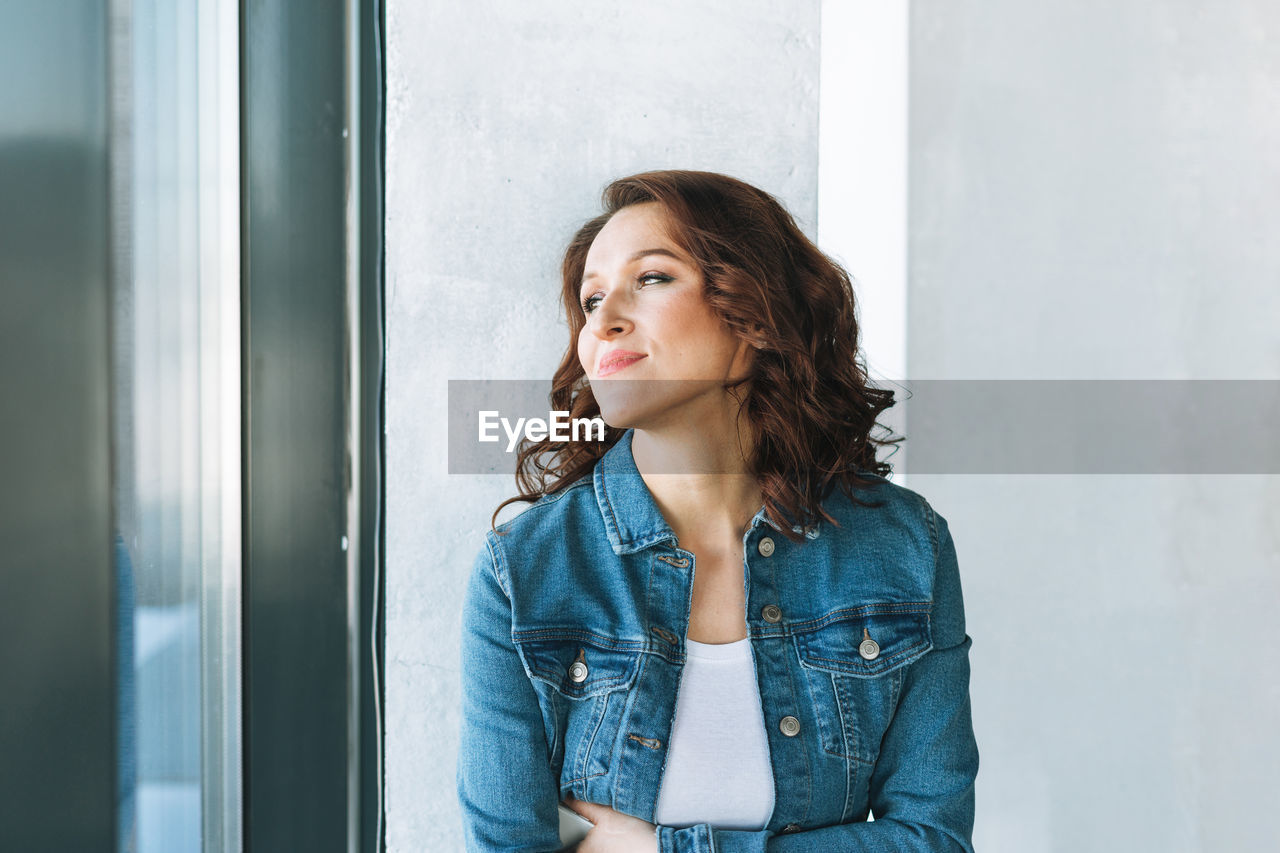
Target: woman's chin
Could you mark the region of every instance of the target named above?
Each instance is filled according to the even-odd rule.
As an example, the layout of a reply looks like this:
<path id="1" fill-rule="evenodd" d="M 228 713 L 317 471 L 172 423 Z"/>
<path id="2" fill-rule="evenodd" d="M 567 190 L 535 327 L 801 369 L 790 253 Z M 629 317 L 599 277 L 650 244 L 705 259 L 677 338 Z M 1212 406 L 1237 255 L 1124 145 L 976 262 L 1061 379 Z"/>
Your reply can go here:
<path id="1" fill-rule="evenodd" d="M 653 389 L 644 383 L 620 380 L 606 380 L 593 383 L 592 388 L 593 395 L 599 407 L 601 418 L 611 427 L 617 429 L 626 429 L 638 426 L 655 412 L 655 401 L 652 393 Z"/>
<path id="2" fill-rule="evenodd" d="M 600 417 L 610 428 L 624 430 L 639 427 L 642 422 L 642 416 L 631 407 L 606 407 L 601 405 Z"/>
<path id="3" fill-rule="evenodd" d="M 718 383 L 713 380 L 619 378 L 599 380 L 592 383 L 592 392 L 601 412 L 601 416 L 609 426 L 616 428 L 645 428 L 645 423 L 668 419 L 677 409 L 681 409 L 694 399 L 718 388 Z"/>

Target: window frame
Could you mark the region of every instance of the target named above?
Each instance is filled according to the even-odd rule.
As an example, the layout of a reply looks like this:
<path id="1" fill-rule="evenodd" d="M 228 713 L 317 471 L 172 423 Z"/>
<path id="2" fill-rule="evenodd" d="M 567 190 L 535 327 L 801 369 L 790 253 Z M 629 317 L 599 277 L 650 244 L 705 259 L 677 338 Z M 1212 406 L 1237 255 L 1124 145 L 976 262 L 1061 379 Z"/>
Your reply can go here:
<path id="1" fill-rule="evenodd" d="M 241 4 L 241 110 L 243 483 L 244 797 L 245 850 L 382 850 L 382 726 L 384 652 L 383 413 L 383 4 L 377 0 L 333 0 L 303 4 L 271 1 Z"/>

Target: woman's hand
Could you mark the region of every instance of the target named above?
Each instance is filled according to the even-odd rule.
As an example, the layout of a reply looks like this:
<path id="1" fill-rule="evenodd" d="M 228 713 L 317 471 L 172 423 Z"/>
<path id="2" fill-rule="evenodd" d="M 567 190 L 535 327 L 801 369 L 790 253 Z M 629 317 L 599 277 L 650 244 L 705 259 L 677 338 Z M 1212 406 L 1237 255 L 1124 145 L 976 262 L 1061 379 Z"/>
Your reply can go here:
<path id="1" fill-rule="evenodd" d="M 654 825 L 638 818 L 624 814 L 605 806 L 569 798 L 563 803 L 595 825 L 574 849 L 580 853 L 657 853 L 659 848 Z"/>

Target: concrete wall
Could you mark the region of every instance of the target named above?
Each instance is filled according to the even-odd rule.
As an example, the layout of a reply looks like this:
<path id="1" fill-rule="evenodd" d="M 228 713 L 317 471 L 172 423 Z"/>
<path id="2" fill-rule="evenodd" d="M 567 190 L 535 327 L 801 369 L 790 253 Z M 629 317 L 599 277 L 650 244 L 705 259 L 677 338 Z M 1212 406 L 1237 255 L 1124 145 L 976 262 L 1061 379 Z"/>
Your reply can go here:
<path id="1" fill-rule="evenodd" d="M 915 379 L 1280 379 L 1280 60 L 1280 6 L 1266 0 L 1062 2 L 914 0 L 911 25 L 908 371 Z M 1261 851 L 1274 849 L 1277 769 L 1280 764 L 1280 648 L 1273 610 L 1280 597 L 1280 479 L 1275 476 L 930 476 L 912 473 L 911 481 L 950 521 L 960 560 L 973 645 L 973 705 L 981 756 L 975 846 L 983 851 Z"/>
<path id="2" fill-rule="evenodd" d="M 556 307 L 559 251 L 609 178 L 645 168 L 679 166 L 729 171 L 778 193 L 813 234 L 816 205 L 818 3 L 809 2 L 677 2 L 575 5 L 552 2 L 397 3 L 388 3 L 388 577 L 387 794 L 389 850 L 458 850 L 453 786 L 459 594 L 494 505 L 513 491 L 510 478 L 445 475 L 445 382 L 452 378 L 548 378 L 567 341 Z M 1280 205 L 1280 9 L 1267 2 L 963 3 L 917 0 L 911 4 L 908 377 L 918 379 L 1280 379 L 1280 244 L 1272 236 Z M 1280 759 L 1280 651 L 1270 612 L 1280 593 L 1280 483 L 1275 476 L 968 476 L 913 473 L 909 481 L 949 519 L 961 562 L 973 647 L 973 706 L 982 759 L 975 844 L 982 851 L 1263 851 L 1274 839 L 1267 823 Z"/>
<path id="3" fill-rule="evenodd" d="M 575 227 L 598 210 L 600 190 L 611 178 L 650 168 L 701 168 L 733 174 L 776 193 L 814 234 L 817 186 L 818 0 L 746 0 L 727 5 L 709 0 L 588 4 L 549 1 L 388 3 L 387 232 L 387 836 L 389 851 L 461 850 L 454 789 L 458 692 L 458 618 L 464 582 L 496 503 L 515 492 L 512 476 L 447 476 L 444 445 L 447 379 L 544 379 L 548 382 L 569 340 L 557 308 L 559 255 Z"/>

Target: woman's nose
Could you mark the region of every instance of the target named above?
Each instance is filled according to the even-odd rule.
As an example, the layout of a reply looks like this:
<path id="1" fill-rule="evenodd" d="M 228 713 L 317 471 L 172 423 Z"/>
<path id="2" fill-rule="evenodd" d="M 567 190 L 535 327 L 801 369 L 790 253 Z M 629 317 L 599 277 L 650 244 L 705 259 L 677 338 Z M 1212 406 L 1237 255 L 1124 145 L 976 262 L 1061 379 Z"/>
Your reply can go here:
<path id="1" fill-rule="evenodd" d="M 593 334 L 600 338 L 606 339 L 630 329 L 631 323 L 628 310 L 619 292 L 615 291 L 599 299 L 588 319 L 588 324 Z"/>

